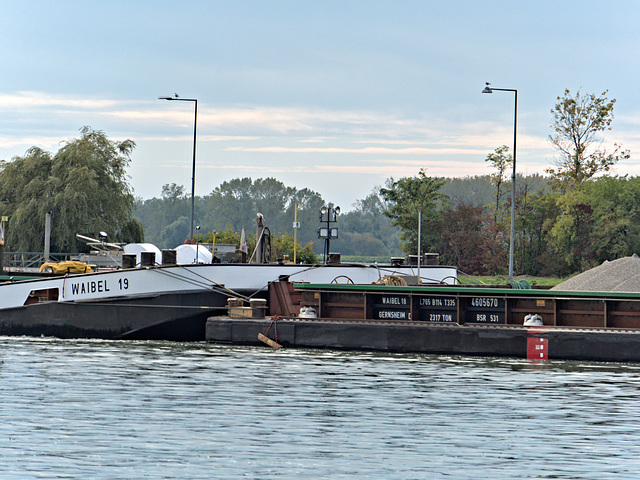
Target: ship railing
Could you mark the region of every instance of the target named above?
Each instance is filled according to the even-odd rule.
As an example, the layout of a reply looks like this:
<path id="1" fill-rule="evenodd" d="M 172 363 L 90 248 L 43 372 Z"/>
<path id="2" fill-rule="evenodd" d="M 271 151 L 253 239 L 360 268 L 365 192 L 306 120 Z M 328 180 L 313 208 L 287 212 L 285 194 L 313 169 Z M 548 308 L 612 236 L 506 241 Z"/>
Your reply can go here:
<path id="1" fill-rule="evenodd" d="M 45 260 L 44 254 L 41 252 L 5 252 L 3 265 L 10 270 L 23 271 L 38 271 L 40 267 L 45 261 L 54 262 L 59 262 L 71 260 L 78 255 L 76 254 L 64 253 L 49 253 L 49 260 Z"/>

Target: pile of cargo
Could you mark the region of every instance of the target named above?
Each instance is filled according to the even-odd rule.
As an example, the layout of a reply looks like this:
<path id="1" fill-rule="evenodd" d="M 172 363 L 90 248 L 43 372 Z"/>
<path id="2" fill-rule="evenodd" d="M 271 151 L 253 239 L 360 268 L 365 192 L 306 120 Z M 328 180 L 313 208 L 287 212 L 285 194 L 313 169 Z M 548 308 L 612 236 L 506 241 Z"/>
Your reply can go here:
<path id="1" fill-rule="evenodd" d="M 625 257 L 612 261 L 606 261 L 594 268 L 575 276 L 556 286 L 551 290 L 564 291 L 616 292 L 640 292 L 640 257 L 635 254 L 633 256 Z"/>

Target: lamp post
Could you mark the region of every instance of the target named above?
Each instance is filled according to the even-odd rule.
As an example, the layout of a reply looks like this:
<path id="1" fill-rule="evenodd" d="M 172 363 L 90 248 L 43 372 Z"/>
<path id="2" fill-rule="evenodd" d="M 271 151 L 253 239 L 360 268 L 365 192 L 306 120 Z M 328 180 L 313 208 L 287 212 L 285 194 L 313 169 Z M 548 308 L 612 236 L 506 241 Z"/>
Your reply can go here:
<path id="1" fill-rule="evenodd" d="M 158 99 L 166 100 L 171 101 L 183 101 L 194 102 L 195 107 L 194 112 L 194 122 L 193 145 L 193 159 L 192 168 L 191 191 L 191 217 L 190 236 L 191 242 L 193 241 L 194 219 L 194 205 L 195 183 L 196 150 L 196 143 L 197 121 L 197 99 L 179 98 L 178 93 L 173 97 L 158 97 Z"/>
<path id="2" fill-rule="evenodd" d="M 510 240 L 509 263 L 509 281 L 513 280 L 514 247 L 515 212 L 516 177 L 516 143 L 517 121 L 517 89 L 504 89 L 491 87 L 489 82 L 486 82 L 486 85 L 482 93 L 486 93 L 490 94 L 494 91 L 501 91 L 514 92 L 515 103 L 514 112 L 514 122 L 513 145 L 513 163 L 512 182 L 511 217 Z"/>
<path id="3" fill-rule="evenodd" d="M 338 238 L 338 227 L 331 227 L 331 223 L 335 223 L 340 212 L 340 207 L 338 206 L 334 207 L 332 203 L 329 204 L 320 208 L 319 213 L 319 217 L 321 225 L 318 231 L 318 238 L 325 238 L 324 257 L 324 264 L 326 264 L 330 249 L 330 238 Z M 322 226 L 325 222 L 327 226 Z"/>

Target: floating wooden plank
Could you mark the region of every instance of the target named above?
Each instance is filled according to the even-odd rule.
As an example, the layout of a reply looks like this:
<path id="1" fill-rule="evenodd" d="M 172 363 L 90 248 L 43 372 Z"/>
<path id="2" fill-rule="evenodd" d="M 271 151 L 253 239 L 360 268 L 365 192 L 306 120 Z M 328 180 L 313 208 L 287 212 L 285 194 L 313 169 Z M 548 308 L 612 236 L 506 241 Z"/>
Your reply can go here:
<path id="1" fill-rule="evenodd" d="M 271 348 L 278 349 L 283 347 L 279 344 L 273 340 L 260 333 L 258 335 L 258 339 L 267 345 L 273 347 Z"/>

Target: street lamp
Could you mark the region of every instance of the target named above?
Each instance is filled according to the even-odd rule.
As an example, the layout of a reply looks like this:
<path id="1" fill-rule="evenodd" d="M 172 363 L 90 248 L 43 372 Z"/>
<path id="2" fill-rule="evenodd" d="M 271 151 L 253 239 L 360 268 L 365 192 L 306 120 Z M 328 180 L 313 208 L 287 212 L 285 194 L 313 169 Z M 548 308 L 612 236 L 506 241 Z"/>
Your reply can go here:
<path id="1" fill-rule="evenodd" d="M 194 219 L 194 210 L 195 178 L 196 154 L 196 143 L 197 121 L 197 99 L 179 98 L 178 94 L 174 94 L 174 97 L 158 97 L 158 99 L 166 100 L 171 101 L 185 101 L 194 102 L 195 105 L 194 118 L 193 151 L 192 177 L 191 182 L 191 219 L 190 236 L 191 242 L 193 241 Z"/>
<path id="2" fill-rule="evenodd" d="M 319 217 L 321 225 L 318 229 L 318 238 L 325 238 L 324 255 L 324 264 L 326 264 L 330 249 L 330 238 L 338 238 L 338 227 L 333 227 L 329 224 L 337 222 L 337 217 L 341 211 L 339 206 L 334 207 L 332 203 L 329 204 L 320 208 L 319 213 Z M 322 226 L 325 222 L 327 226 Z"/>
<path id="3" fill-rule="evenodd" d="M 486 85 L 482 93 L 486 93 L 490 94 L 494 91 L 503 91 L 514 92 L 515 96 L 514 121 L 513 148 L 513 161 L 512 184 L 511 220 L 510 239 L 509 264 L 509 281 L 513 280 L 514 241 L 515 217 L 515 204 L 516 182 L 516 143 L 517 121 L 517 89 L 504 89 L 491 87 L 489 82 L 486 82 Z"/>

